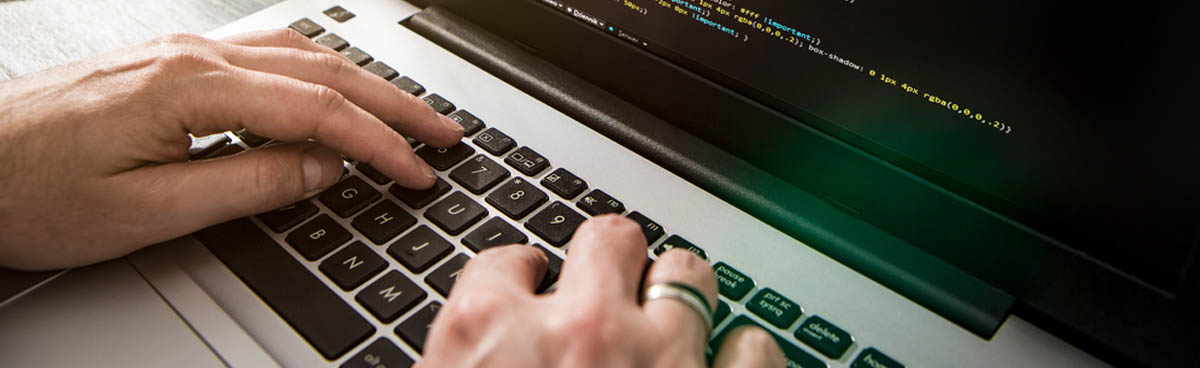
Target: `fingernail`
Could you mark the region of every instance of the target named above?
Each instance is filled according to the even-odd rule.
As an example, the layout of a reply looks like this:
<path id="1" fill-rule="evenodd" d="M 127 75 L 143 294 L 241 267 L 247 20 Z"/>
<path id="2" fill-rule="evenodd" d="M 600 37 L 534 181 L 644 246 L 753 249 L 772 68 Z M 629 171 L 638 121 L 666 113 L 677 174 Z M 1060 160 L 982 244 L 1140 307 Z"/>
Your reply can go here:
<path id="1" fill-rule="evenodd" d="M 303 181 L 305 193 L 310 193 L 319 190 L 324 177 L 323 172 L 323 166 L 320 161 L 313 152 L 310 150 L 305 152 L 302 161 Z"/>
<path id="2" fill-rule="evenodd" d="M 430 179 L 436 179 L 437 177 L 433 169 L 429 164 L 419 157 L 414 156 L 418 164 L 422 171 L 423 175 Z"/>
<path id="3" fill-rule="evenodd" d="M 461 134 L 464 130 L 461 124 L 457 123 L 452 119 L 446 116 L 439 114 L 444 125 L 448 128 L 452 130 Z"/>

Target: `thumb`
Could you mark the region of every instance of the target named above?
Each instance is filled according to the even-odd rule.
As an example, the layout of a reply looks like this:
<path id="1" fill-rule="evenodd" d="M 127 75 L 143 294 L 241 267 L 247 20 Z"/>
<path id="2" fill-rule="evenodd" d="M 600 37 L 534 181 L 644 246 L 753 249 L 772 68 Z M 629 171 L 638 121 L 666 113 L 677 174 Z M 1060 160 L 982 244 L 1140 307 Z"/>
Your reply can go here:
<path id="1" fill-rule="evenodd" d="M 741 326 L 730 332 L 723 341 L 713 363 L 713 368 L 749 368 L 772 367 L 785 367 L 787 363 L 782 351 L 770 333 L 760 328 L 749 326 Z"/>
<path id="2" fill-rule="evenodd" d="M 158 184 L 154 189 L 164 192 L 154 196 L 163 200 L 165 208 L 157 208 L 165 216 L 175 219 L 170 226 L 180 227 L 169 232 L 183 234 L 217 223 L 273 210 L 315 195 L 336 183 L 343 173 L 342 159 L 339 154 L 314 143 L 288 143 L 249 151 L 236 155 L 209 160 L 168 164 L 141 171 L 145 179 Z"/>

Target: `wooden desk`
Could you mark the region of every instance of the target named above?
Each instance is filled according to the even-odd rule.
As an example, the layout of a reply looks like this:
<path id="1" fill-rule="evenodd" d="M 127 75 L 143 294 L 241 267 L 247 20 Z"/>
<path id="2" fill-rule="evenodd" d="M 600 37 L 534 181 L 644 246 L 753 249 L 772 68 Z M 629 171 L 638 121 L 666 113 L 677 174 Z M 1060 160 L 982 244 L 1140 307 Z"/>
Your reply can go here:
<path id="1" fill-rule="evenodd" d="M 0 0 L 0 82 L 111 50 L 142 42 L 171 33 L 204 33 L 282 1 L 278 0 Z"/>

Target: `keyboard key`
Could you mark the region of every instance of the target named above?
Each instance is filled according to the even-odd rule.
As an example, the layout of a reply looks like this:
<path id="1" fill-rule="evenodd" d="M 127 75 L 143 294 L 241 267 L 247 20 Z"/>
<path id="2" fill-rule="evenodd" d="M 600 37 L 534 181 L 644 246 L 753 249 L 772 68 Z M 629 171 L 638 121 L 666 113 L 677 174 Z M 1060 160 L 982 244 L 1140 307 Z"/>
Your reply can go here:
<path id="1" fill-rule="evenodd" d="M 827 364 L 797 347 L 793 344 L 774 333 L 769 332 L 783 351 L 787 360 L 786 367 L 809 368 L 827 368 Z M 753 325 L 762 327 L 748 317 L 739 314 L 723 331 L 710 341 L 710 348 L 715 352 L 719 351 L 720 346 L 729 332 L 738 327 L 746 325 Z M 856 365 L 851 368 L 858 368 Z"/>
<path id="2" fill-rule="evenodd" d="M 903 365 L 873 347 L 869 347 L 859 354 L 858 358 L 851 364 L 850 368 L 903 368 Z"/>
<path id="3" fill-rule="evenodd" d="M 628 218 L 639 224 L 647 241 L 647 246 L 651 245 L 665 234 L 665 231 L 662 226 L 647 217 L 639 212 L 635 211 L 627 215 Z"/>
<path id="4" fill-rule="evenodd" d="M 410 367 L 414 364 L 413 360 L 404 353 L 390 341 L 385 338 L 380 338 L 359 352 L 340 366 L 342 368 L 406 368 Z"/>
<path id="5" fill-rule="evenodd" d="M 307 18 L 303 18 L 294 22 L 289 25 L 290 28 L 309 38 L 311 38 L 324 32 L 324 28 Z"/>
<path id="6" fill-rule="evenodd" d="M 386 323 L 391 322 L 401 314 L 412 308 L 427 296 L 426 292 L 398 271 L 392 270 L 358 293 L 355 299 L 377 318 Z"/>
<path id="7" fill-rule="evenodd" d="M 237 276 L 326 359 L 334 360 L 375 333 L 374 327 L 332 290 L 250 221 L 245 219 L 238 219 L 198 231 L 195 236 Z"/>
<path id="8" fill-rule="evenodd" d="M 348 11 L 340 6 L 334 6 L 324 11 L 322 13 L 340 23 L 343 23 L 355 17 L 355 14 Z"/>
<path id="9" fill-rule="evenodd" d="M 461 272 L 462 268 L 469 259 L 466 255 L 460 253 L 454 256 L 432 272 L 425 278 L 425 282 L 433 288 L 444 297 L 448 297 L 453 286 Z"/>
<path id="10" fill-rule="evenodd" d="M 424 97 L 421 99 L 437 112 L 444 115 L 448 114 L 456 109 L 455 105 L 443 97 L 435 93 Z"/>
<path id="11" fill-rule="evenodd" d="M 522 146 L 505 158 L 505 162 L 519 171 L 528 176 L 535 176 L 547 168 L 550 164 L 548 160 L 543 156 L 532 150 L 531 148 Z"/>
<path id="12" fill-rule="evenodd" d="M 525 234 L 510 225 L 499 217 L 495 217 L 485 222 L 462 239 L 462 243 L 476 253 L 488 248 L 518 243 L 523 244 L 527 243 L 528 239 Z"/>
<path id="13" fill-rule="evenodd" d="M 218 148 L 202 158 L 203 159 L 213 159 L 221 157 L 230 156 L 234 155 L 241 152 L 245 150 L 242 146 L 231 142 L 227 144 Z"/>
<path id="14" fill-rule="evenodd" d="M 235 133 L 243 143 L 250 147 L 258 147 L 264 145 L 272 140 L 269 138 L 263 137 L 244 129 L 242 129 Z"/>
<path id="15" fill-rule="evenodd" d="M 370 165 L 366 163 L 359 163 L 356 167 L 361 174 L 377 184 L 382 185 L 388 184 L 391 180 L 391 179 Z"/>
<path id="16" fill-rule="evenodd" d="M 655 248 L 654 252 L 656 256 L 675 248 L 681 248 L 689 251 L 695 254 L 701 258 L 707 260 L 707 254 L 703 249 L 689 242 L 683 238 L 677 235 L 672 235 L 659 246 Z"/>
<path id="17" fill-rule="evenodd" d="M 388 254 L 397 260 L 413 273 L 421 273 L 453 251 L 453 246 L 447 241 L 427 226 L 421 225 L 391 244 L 387 250 Z"/>
<path id="18" fill-rule="evenodd" d="M 754 296 L 747 304 L 747 309 L 751 312 L 766 320 L 777 327 L 786 329 L 802 314 L 802 310 L 800 306 L 770 288 L 765 288 L 754 295 Z"/>
<path id="19" fill-rule="evenodd" d="M 716 326 L 723 322 L 731 313 L 731 308 L 728 304 L 723 301 L 719 301 L 718 306 L 714 314 L 713 325 Z"/>
<path id="20" fill-rule="evenodd" d="M 434 301 L 423 307 L 403 322 L 398 325 L 394 332 L 398 336 L 419 353 L 423 353 L 423 346 L 431 325 L 442 305 L 438 302 Z"/>
<path id="21" fill-rule="evenodd" d="M 853 340 L 850 334 L 832 324 L 817 316 L 813 316 L 804 321 L 794 335 L 798 339 L 824 355 L 835 360 L 840 359 L 841 357 L 853 342 Z"/>
<path id="22" fill-rule="evenodd" d="M 348 47 L 349 47 L 349 43 L 344 39 L 337 35 L 333 33 L 329 33 L 320 37 L 319 37 L 314 40 L 317 44 L 327 47 L 336 51 L 340 51 Z"/>
<path id="23" fill-rule="evenodd" d="M 357 47 L 351 47 L 341 51 L 341 54 L 354 63 L 360 66 L 364 66 L 373 61 L 373 57 Z"/>
<path id="24" fill-rule="evenodd" d="M 493 155 L 502 155 L 516 146 L 516 141 L 504 133 L 494 128 L 489 128 L 474 139 L 474 143 Z"/>
<path id="25" fill-rule="evenodd" d="M 404 91 L 405 91 L 415 96 L 419 96 L 425 92 L 425 88 L 414 80 L 407 76 L 404 76 L 399 78 L 391 80 L 392 84 Z"/>
<path id="26" fill-rule="evenodd" d="M 475 150 L 463 142 L 449 148 L 441 148 L 429 146 L 424 146 L 417 150 L 417 155 L 424 160 L 434 168 L 440 171 L 445 171 L 473 154 Z"/>
<path id="27" fill-rule="evenodd" d="M 485 156 L 480 154 L 453 170 L 450 174 L 450 178 L 462 185 L 468 190 L 475 194 L 482 194 L 506 178 L 510 175 L 509 171 L 495 162 Z"/>
<path id="28" fill-rule="evenodd" d="M 588 186 L 586 182 L 564 168 L 558 168 L 542 180 L 541 184 L 553 192 L 564 198 L 569 200 L 574 198 L 587 189 Z"/>
<path id="29" fill-rule="evenodd" d="M 342 289 L 348 291 L 357 287 L 367 280 L 386 268 L 387 262 L 361 242 L 356 241 L 326 259 L 320 264 L 319 269 Z"/>
<path id="30" fill-rule="evenodd" d="M 531 218 L 526 222 L 525 227 L 555 247 L 561 247 L 569 241 L 576 229 L 585 221 L 584 217 L 561 202 L 555 202 Z"/>
<path id="31" fill-rule="evenodd" d="M 514 220 L 519 220 L 527 215 L 540 205 L 547 201 L 548 196 L 533 185 L 522 178 L 514 178 L 488 195 L 486 201 Z"/>
<path id="32" fill-rule="evenodd" d="M 577 206 L 589 214 L 595 216 L 612 213 L 619 214 L 625 211 L 624 205 L 619 201 L 600 190 L 596 189 L 587 194 L 578 202 Z"/>
<path id="33" fill-rule="evenodd" d="M 459 110 L 449 115 L 450 118 L 464 127 L 464 136 L 470 136 L 476 133 L 486 125 L 482 120 L 465 110 Z"/>
<path id="34" fill-rule="evenodd" d="M 397 77 L 399 73 L 386 64 L 380 61 L 373 61 L 362 67 L 366 70 L 389 81 Z"/>
<path id="35" fill-rule="evenodd" d="M 394 184 L 389 188 L 389 192 L 413 209 L 420 209 L 437 199 L 450 190 L 450 185 L 444 180 L 439 177 L 436 181 L 434 186 L 426 190 L 415 190 L 403 187 L 398 184 Z"/>
<path id="36" fill-rule="evenodd" d="M 541 282 L 537 288 L 535 293 L 543 293 L 556 282 L 561 272 L 563 262 L 562 258 L 550 251 L 544 246 L 540 244 L 534 244 L 533 246 L 542 251 L 548 257 L 548 263 L 546 271 Z"/>
<path id="37" fill-rule="evenodd" d="M 754 282 L 751 278 L 735 269 L 722 261 L 713 266 L 720 294 L 735 301 L 740 300 L 754 288 Z"/>
<path id="38" fill-rule="evenodd" d="M 212 154 L 212 153 L 228 144 L 231 140 L 225 133 L 214 134 L 198 137 L 193 137 L 191 144 L 188 150 L 190 160 L 199 160 Z"/>
<path id="39" fill-rule="evenodd" d="M 432 206 L 425 212 L 424 216 L 440 228 L 451 235 L 458 235 L 487 215 L 488 211 L 482 206 L 460 192 L 454 192 L 438 203 Z"/>
<path id="40" fill-rule="evenodd" d="M 341 245 L 349 241 L 352 237 L 349 231 L 341 226 L 328 215 L 322 214 L 291 232 L 285 239 L 297 252 L 310 261 L 316 260 Z"/>
<path id="41" fill-rule="evenodd" d="M 318 207 L 306 199 L 291 205 L 286 206 L 276 210 L 256 215 L 255 216 L 274 232 L 281 233 L 297 225 L 318 212 Z"/>
<path id="42" fill-rule="evenodd" d="M 351 224 L 375 244 L 383 244 L 418 222 L 415 218 L 390 200 L 383 200 L 354 219 Z"/>
<path id="43" fill-rule="evenodd" d="M 341 217 L 347 217 L 361 210 L 374 201 L 381 197 L 380 193 L 360 178 L 356 176 L 351 176 L 334 185 L 319 195 L 318 199 L 330 209 Z"/>

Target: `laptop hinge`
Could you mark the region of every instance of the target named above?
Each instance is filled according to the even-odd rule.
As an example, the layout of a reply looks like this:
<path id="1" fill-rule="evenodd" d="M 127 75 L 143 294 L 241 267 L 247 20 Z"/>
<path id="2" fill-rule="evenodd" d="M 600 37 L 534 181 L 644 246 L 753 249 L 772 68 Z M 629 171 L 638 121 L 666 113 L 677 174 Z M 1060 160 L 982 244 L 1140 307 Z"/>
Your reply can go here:
<path id="1" fill-rule="evenodd" d="M 748 213 L 981 337 L 989 340 L 1007 316 L 1014 302 L 1012 296 L 854 217 L 852 213 L 801 190 L 641 109 L 535 56 L 531 52 L 486 31 L 437 6 L 432 6 L 405 20 L 401 24 L 494 75 Z"/>

